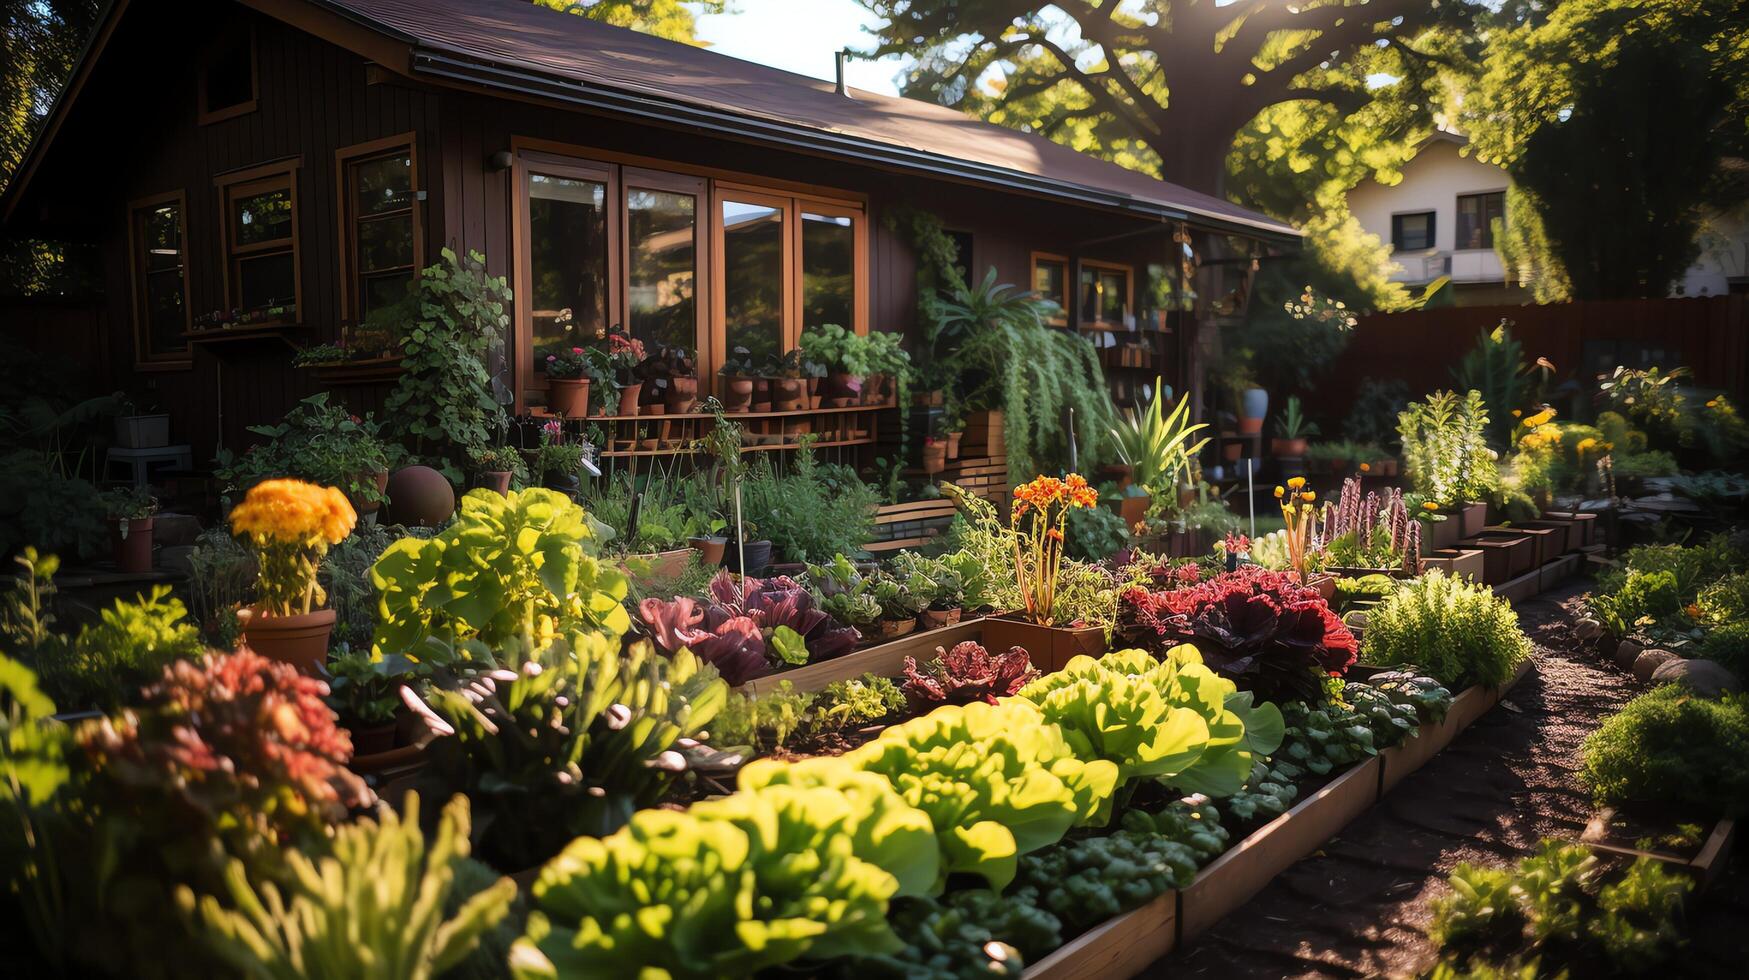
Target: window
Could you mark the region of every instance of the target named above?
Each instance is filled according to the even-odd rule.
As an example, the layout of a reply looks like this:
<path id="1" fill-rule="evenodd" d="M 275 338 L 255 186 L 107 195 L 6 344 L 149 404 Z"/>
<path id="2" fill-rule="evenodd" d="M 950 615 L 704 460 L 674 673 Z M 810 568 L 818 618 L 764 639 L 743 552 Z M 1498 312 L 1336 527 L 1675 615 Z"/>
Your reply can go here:
<path id="1" fill-rule="evenodd" d="M 222 198 L 222 236 L 226 257 L 226 299 L 228 307 L 242 314 L 253 314 L 252 323 L 296 323 L 301 308 L 298 253 L 296 161 L 259 167 L 229 175 L 219 180 Z"/>
<path id="2" fill-rule="evenodd" d="M 340 246 L 344 273 L 343 315 L 363 324 L 373 313 L 395 305 L 406 297 L 421 264 L 420 220 L 416 210 L 417 178 L 411 134 L 344 149 L 339 156 L 342 217 Z"/>
<path id="3" fill-rule="evenodd" d="M 186 283 L 185 199 L 181 191 L 139 201 L 130 204 L 130 251 L 136 355 L 139 362 L 187 362 L 189 345 L 183 333 L 191 328 Z"/>
<path id="4" fill-rule="evenodd" d="M 203 58 L 198 77 L 198 123 L 204 125 L 252 112 L 258 105 L 255 39 L 253 29 L 243 24 L 233 24 L 220 33 Z"/>
<path id="5" fill-rule="evenodd" d="M 724 348 L 727 353 L 744 347 L 756 362 L 780 356 L 785 349 L 786 258 L 785 207 L 782 201 L 724 199 L 721 204 L 724 304 Z"/>
<path id="6" fill-rule="evenodd" d="M 626 323 L 631 334 L 652 349 L 657 346 L 698 347 L 697 283 L 700 251 L 698 237 L 699 203 L 703 188 L 703 180 L 627 171 L 626 220 L 629 258 Z"/>
<path id="7" fill-rule="evenodd" d="M 1504 221 L 1504 192 L 1489 192 L 1457 196 L 1456 240 L 1455 248 L 1459 250 L 1472 249 L 1491 249 L 1494 245 L 1494 221 Z"/>
<path id="8" fill-rule="evenodd" d="M 1068 261 L 1066 257 L 1052 254 L 1035 252 L 1032 256 L 1032 291 L 1041 298 L 1056 303 L 1061 312 L 1051 319 L 1051 323 L 1064 324 L 1069 306 L 1067 291 L 1068 285 Z"/>
<path id="9" fill-rule="evenodd" d="M 1124 325 L 1131 310 L 1130 269 L 1126 266 L 1084 260 L 1081 264 L 1079 284 L 1079 319 L 1082 325 L 1117 326 Z"/>
<path id="10" fill-rule="evenodd" d="M 855 219 L 847 214 L 815 214 L 806 209 L 802 213 L 802 330 L 830 324 L 848 327 L 855 325 Z"/>
<path id="11" fill-rule="evenodd" d="M 1415 251 L 1435 249 L 1435 231 L 1436 213 L 1431 211 L 1392 215 L 1391 241 L 1396 251 Z"/>
<path id="12" fill-rule="evenodd" d="M 527 243 L 524 288 L 528 303 L 529 343 L 537 363 L 555 346 L 575 347 L 594 341 L 609 325 L 609 289 L 613 250 L 609 235 L 616 223 L 609 221 L 610 175 L 606 170 L 572 165 L 548 165 L 537 160 L 526 172 Z"/>
<path id="13" fill-rule="evenodd" d="M 832 323 L 857 333 L 866 333 L 866 245 L 861 208 L 847 203 L 719 184 L 717 194 L 721 233 L 722 351 L 725 355 L 744 347 L 756 361 L 779 356 L 799 346 L 802 333 Z"/>

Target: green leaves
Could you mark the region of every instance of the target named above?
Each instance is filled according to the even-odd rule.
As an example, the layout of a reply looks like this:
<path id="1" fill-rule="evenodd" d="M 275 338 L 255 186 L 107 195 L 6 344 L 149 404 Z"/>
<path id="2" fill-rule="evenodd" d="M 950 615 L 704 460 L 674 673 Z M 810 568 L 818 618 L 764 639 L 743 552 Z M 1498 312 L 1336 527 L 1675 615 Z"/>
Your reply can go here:
<path id="1" fill-rule="evenodd" d="M 802 637 L 792 627 L 779 625 L 767 642 L 771 649 L 775 650 L 783 661 L 792 665 L 802 665 L 808 663 L 808 651 Z"/>
<path id="2" fill-rule="evenodd" d="M 1180 476 L 1209 440 L 1205 438 L 1191 445 L 1190 438 L 1208 425 L 1201 423 L 1190 425 L 1189 397 L 1182 398 L 1169 414 L 1164 413 L 1164 405 L 1169 395 L 1162 378 L 1156 377 L 1154 395 L 1145 411 L 1138 416 L 1127 417 L 1109 430 L 1115 451 L 1122 461 L 1133 468 L 1133 477 L 1138 484 L 1156 495 L 1175 494 Z"/>
<path id="3" fill-rule="evenodd" d="M 884 776 L 907 802 L 929 814 L 943 855 L 938 891 L 948 873 L 965 872 L 983 876 L 993 889 L 1002 889 L 1013 877 L 1018 856 L 1058 840 L 1072 827 L 1101 821 L 1118 780 L 1118 767 L 1108 760 L 1082 761 L 1057 727 L 1029 703 L 1017 700 L 997 705 L 980 704 L 941 707 L 923 717 L 886 729 L 878 738 L 842 757 L 858 768 Z"/>
<path id="4" fill-rule="evenodd" d="M 515 978 L 619 978 L 663 972 L 673 978 L 739 977 L 800 959 L 894 952 L 903 947 L 885 919 L 887 902 L 899 889 L 899 878 L 861 856 L 860 847 L 884 854 L 898 849 L 908 837 L 921 841 L 919 821 L 894 808 L 882 809 L 888 820 L 873 819 L 866 805 L 881 792 L 871 782 L 857 779 L 855 789 L 777 784 L 694 805 L 687 813 L 647 809 L 609 838 L 579 838 L 544 867 L 532 890 L 537 910 L 530 915 L 528 934 L 513 947 L 510 966 Z"/>

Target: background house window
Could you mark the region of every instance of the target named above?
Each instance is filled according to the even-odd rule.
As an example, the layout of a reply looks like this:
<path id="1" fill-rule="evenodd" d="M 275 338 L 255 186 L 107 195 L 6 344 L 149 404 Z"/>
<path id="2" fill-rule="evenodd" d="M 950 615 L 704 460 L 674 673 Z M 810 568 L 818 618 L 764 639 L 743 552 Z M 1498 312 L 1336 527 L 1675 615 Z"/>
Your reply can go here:
<path id="1" fill-rule="evenodd" d="M 627 236 L 629 251 L 628 325 L 631 335 L 652 348 L 659 345 L 693 348 L 697 343 L 696 284 L 698 259 L 697 236 L 697 195 L 664 190 L 631 188 L 626 192 Z"/>
<path id="2" fill-rule="evenodd" d="M 177 193 L 134 203 L 130 210 L 131 261 L 134 291 L 134 320 L 137 358 L 141 361 L 187 360 L 188 342 L 182 335 L 190 326 L 185 274 L 186 254 L 183 194 Z"/>
<path id="3" fill-rule="evenodd" d="M 245 25 L 237 24 L 222 32 L 205 54 L 198 76 L 198 122 L 203 125 L 251 112 L 256 108 L 258 98 L 255 41 L 253 30 Z"/>
<path id="4" fill-rule="evenodd" d="M 528 205 L 531 348 L 538 362 L 552 345 L 583 346 L 608 326 L 608 187 L 606 181 L 543 173 L 529 174 Z"/>
<path id="5" fill-rule="evenodd" d="M 1035 252 L 1032 257 L 1032 291 L 1041 298 L 1057 304 L 1061 312 L 1051 320 L 1056 323 L 1065 323 L 1068 306 L 1067 286 L 1068 280 L 1068 262 L 1065 257 Z"/>
<path id="6" fill-rule="evenodd" d="M 1435 248 L 1436 213 L 1431 211 L 1397 214 L 1392 216 L 1392 243 L 1396 251 L 1421 251 Z"/>
<path id="7" fill-rule="evenodd" d="M 347 310 L 360 323 L 373 313 L 392 306 L 406 298 L 420 262 L 415 201 L 415 167 L 410 141 L 382 152 L 364 148 L 350 158 L 343 158 L 343 189 L 346 220 L 342 232 L 342 254 L 345 261 Z"/>
<path id="8" fill-rule="evenodd" d="M 802 257 L 802 301 L 803 329 L 833 324 L 849 328 L 854 325 L 855 287 L 855 238 L 854 219 L 847 215 L 816 214 L 804 209 L 801 213 Z"/>
<path id="9" fill-rule="evenodd" d="M 256 316 L 257 323 L 296 322 L 299 311 L 299 279 L 296 177 L 295 164 L 280 164 L 228 176 L 222 184 L 223 232 L 227 262 L 226 297 L 231 309 Z"/>
<path id="10" fill-rule="evenodd" d="M 1079 317 L 1082 324 L 1123 325 L 1125 314 L 1131 310 L 1130 285 L 1130 272 L 1129 267 L 1083 262 L 1081 267 L 1079 292 L 1080 298 Z"/>
<path id="11" fill-rule="evenodd" d="M 1457 196 L 1456 249 L 1488 249 L 1494 246 L 1494 221 L 1504 221 L 1504 192 L 1491 192 Z"/>
<path id="12" fill-rule="evenodd" d="M 725 353 L 744 347 L 757 362 L 784 354 L 786 264 L 785 206 L 727 199 L 721 205 L 723 237 Z"/>

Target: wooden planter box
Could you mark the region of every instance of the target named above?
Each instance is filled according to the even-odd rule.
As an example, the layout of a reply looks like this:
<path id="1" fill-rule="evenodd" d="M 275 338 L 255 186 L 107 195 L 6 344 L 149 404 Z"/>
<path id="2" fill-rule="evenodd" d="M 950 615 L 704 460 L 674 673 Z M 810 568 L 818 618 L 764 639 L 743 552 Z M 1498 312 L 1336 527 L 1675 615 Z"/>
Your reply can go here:
<path id="1" fill-rule="evenodd" d="M 988 617 L 983 622 L 983 644 L 993 652 L 1004 652 L 1015 646 L 1023 648 L 1029 653 L 1033 665 L 1042 672 L 1049 673 L 1060 670 L 1076 655 L 1101 656 L 1107 651 L 1107 640 L 1102 627 L 1088 627 L 1077 629 L 1041 626 L 1010 615 Z"/>
<path id="2" fill-rule="evenodd" d="M 1537 592 L 1549 591 L 1577 572 L 1583 559 L 1582 554 L 1566 554 L 1543 566 L 1538 571 Z"/>
<path id="3" fill-rule="evenodd" d="M 1584 548 L 1602 543 L 1601 526 L 1598 520 L 1598 514 L 1589 512 L 1562 512 L 1550 511 L 1543 514 L 1544 520 L 1560 520 L 1572 522 L 1578 526 L 1578 548 Z"/>
<path id="4" fill-rule="evenodd" d="M 1177 913 L 1179 894 L 1169 890 L 1142 907 L 1111 919 L 1076 938 L 1025 970 L 1023 977 L 1027 980 L 1091 980 L 1100 978 L 1137 976 L 1174 949 L 1177 941 Z"/>
<path id="5" fill-rule="evenodd" d="M 1554 519 L 1545 519 L 1517 522 L 1516 527 L 1529 530 L 1548 530 L 1554 532 L 1559 546 L 1555 554 L 1565 554 L 1579 551 L 1584 545 L 1583 539 L 1584 531 L 1578 522 Z"/>
<path id="6" fill-rule="evenodd" d="M 1488 506 L 1486 502 L 1479 502 L 1471 501 L 1464 504 L 1457 513 L 1456 519 L 1460 521 L 1461 527 L 1459 533 L 1460 538 L 1472 537 L 1479 533 L 1486 527 Z"/>
<path id="7" fill-rule="evenodd" d="M 1536 544 L 1526 535 L 1510 532 L 1489 530 L 1462 543 L 1463 547 L 1483 550 L 1485 566 L 1484 583 L 1492 585 L 1500 584 L 1532 571 L 1536 566 Z"/>
<path id="8" fill-rule="evenodd" d="M 1493 689 L 1474 685 L 1458 694 L 1441 723 L 1436 725 L 1422 725 L 1417 736 L 1380 752 L 1380 795 L 1386 793 L 1451 743 L 1456 736 L 1497 705 L 1516 684 L 1535 667 L 1528 659 L 1503 686 Z"/>
<path id="9" fill-rule="evenodd" d="M 1556 559 L 1564 552 L 1565 532 L 1547 528 L 1540 528 L 1523 525 L 1514 525 L 1510 527 L 1496 526 L 1486 528 L 1483 533 L 1490 534 L 1518 535 L 1529 538 L 1533 543 L 1534 549 L 1530 568 L 1538 568 Z"/>
<path id="10" fill-rule="evenodd" d="M 1440 550 L 1422 559 L 1423 571 L 1437 568 L 1443 570 L 1448 576 L 1466 578 L 1475 582 L 1484 581 L 1485 565 L 1484 553 L 1480 549 L 1466 548 L 1454 548 Z"/>
<path id="11" fill-rule="evenodd" d="M 1464 536 L 1461 532 L 1462 523 L 1460 515 L 1450 513 L 1445 520 L 1425 523 L 1423 527 L 1422 544 L 1424 555 L 1455 547 Z"/>
<path id="12" fill-rule="evenodd" d="M 1221 855 L 1198 874 L 1191 885 L 1179 893 L 1178 940 L 1182 945 L 1207 930 L 1251 898 L 1279 874 L 1317 848 L 1377 801 L 1379 781 L 1379 759 L 1374 757 L 1356 765 Z"/>
<path id="13" fill-rule="evenodd" d="M 897 677 L 902 673 L 905 657 L 914 657 L 920 665 L 934 658 L 936 647 L 949 648 L 960 642 L 981 639 L 984 619 L 970 618 L 945 628 L 915 632 L 889 642 L 855 651 L 840 657 L 762 676 L 740 685 L 736 690 L 752 695 L 767 693 L 776 689 L 780 682 L 788 680 L 797 692 L 819 691 L 832 682 L 859 677 L 866 672 L 885 677 Z"/>
<path id="14" fill-rule="evenodd" d="M 1588 826 L 1580 841 L 1596 851 L 1631 859 L 1646 857 L 1664 864 L 1668 870 L 1680 871 L 1694 877 L 1699 889 L 1705 889 L 1727 864 L 1735 839 L 1735 820 L 1725 817 L 1715 823 L 1696 854 L 1690 858 L 1684 858 L 1660 851 L 1648 851 L 1593 839 L 1605 814 L 1601 812 Z"/>

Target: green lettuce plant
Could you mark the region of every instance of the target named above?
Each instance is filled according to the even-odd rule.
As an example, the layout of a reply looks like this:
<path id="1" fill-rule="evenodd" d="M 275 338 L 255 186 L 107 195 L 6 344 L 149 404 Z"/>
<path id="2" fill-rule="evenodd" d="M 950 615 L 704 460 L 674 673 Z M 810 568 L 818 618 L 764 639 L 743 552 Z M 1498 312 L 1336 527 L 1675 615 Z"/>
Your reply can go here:
<path id="1" fill-rule="evenodd" d="M 904 947 L 886 920 L 888 901 L 900 890 L 899 878 L 858 854 L 858 828 L 867 811 L 842 791 L 824 786 L 776 785 L 694 805 L 689 811 L 645 810 L 622 829 L 606 838 L 580 837 L 544 866 L 532 889 L 533 905 L 526 935 L 513 946 L 509 968 L 517 980 L 559 977 L 610 980 L 633 976 L 697 978 L 741 977 L 794 961 L 895 953 Z"/>
<path id="2" fill-rule="evenodd" d="M 292 851 L 284 856 L 290 872 L 282 881 L 252 879 L 242 862 L 233 859 L 227 867 L 225 900 L 180 888 L 177 902 L 195 921 L 204 943 L 223 961 L 246 976 L 287 980 L 318 976 L 384 980 L 428 980 L 459 964 L 507 912 L 517 889 L 507 877 L 465 900 L 455 916 L 444 915 L 444 904 L 455 885 L 456 865 L 469 854 L 468 798 L 457 796 L 445 807 L 429 846 L 419 827 L 419 795 L 408 794 L 400 817 L 386 807 L 378 818 L 340 827 L 320 857 Z"/>
<path id="3" fill-rule="evenodd" d="M 998 891 L 1013 878 L 1019 856 L 1058 840 L 1074 826 L 1103 822 L 1120 773 L 1115 762 L 1079 759 L 1060 728 L 1050 722 L 1029 702 L 1013 700 L 995 706 L 982 703 L 941 707 L 920 718 L 886 729 L 874 740 L 843 756 L 859 768 L 885 776 L 905 800 L 930 815 L 942 850 L 942 878 L 956 871 L 979 875 Z"/>
<path id="4" fill-rule="evenodd" d="M 403 538 L 387 548 L 371 569 L 371 581 L 380 594 L 379 621 L 373 645 L 379 653 L 406 653 L 433 636 L 450 644 L 473 639 L 489 647 L 503 645 L 526 633 L 588 629 L 621 636 L 630 628 L 630 618 L 622 604 L 627 590 L 625 575 L 595 559 L 600 535 L 584 510 L 558 491 L 533 488 L 503 496 L 484 489 L 468 492 L 453 523 L 433 538 Z"/>
<path id="5" fill-rule="evenodd" d="M 687 770 L 687 759 L 674 748 L 677 739 L 693 736 L 711 722 L 727 697 L 727 686 L 685 649 L 669 657 L 657 653 L 646 641 L 621 651 L 618 638 L 598 633 L 575 633 L 526 650 L 514 648 L 496 653 L 506 667 L 439 673 L 425 703 L 403 695 L 439 737 L 430 744 L 431 776 L 445 790 L 467 792 L 480 814 L 474 831 L 483 857 L 503 869 L 522 870 L 550 857 L 576 834 L 607 834 L 623 826 L 637 808 L 655 805 Z"/>

